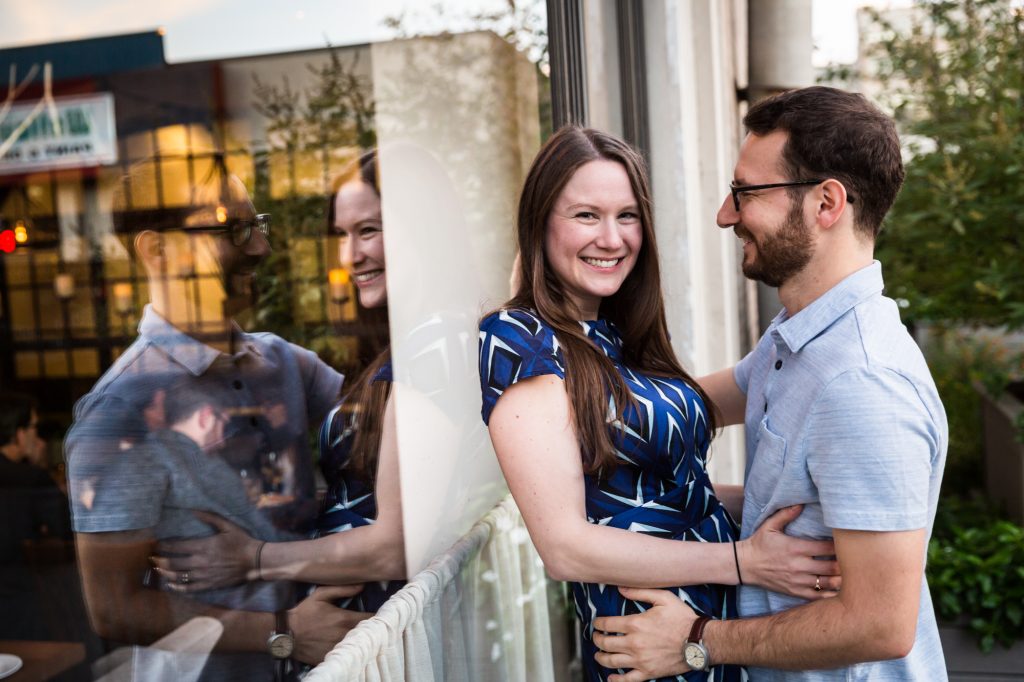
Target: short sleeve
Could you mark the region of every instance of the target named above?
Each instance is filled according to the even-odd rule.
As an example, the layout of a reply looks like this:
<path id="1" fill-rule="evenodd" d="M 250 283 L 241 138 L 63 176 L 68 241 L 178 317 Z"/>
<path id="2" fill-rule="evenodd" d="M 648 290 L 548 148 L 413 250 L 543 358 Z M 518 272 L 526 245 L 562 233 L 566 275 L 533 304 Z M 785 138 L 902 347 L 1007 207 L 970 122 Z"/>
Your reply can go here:
<path id="1" fill-rule="evenodd" d="M 552 329 L 535 315 L 525 310 L 503 310 L 489 315 L 481 321 L 479 343 L 479 365 L 482 394 L 482 418 L 488 424 L 491 413 L 504 391 L 518 381 L 537 376 L 552 374 L 564 379 L 564 363 L 560 347 Z"/>
<path id="2" fill-rule="evenodd" d="M 319 422 L 337 403 L 340 395 L 344 377 L 321 360 L 314 352 L 296 345 L 289 343 L 288 348 L 294 356 L 299 367 L 306 392 L 306 401 L 309 421 L 314 424 Z"/>
<path id="3" fill-rule="evenodd" d="M 733 372 L 735 382 L 745 396 L 748 392 L 750 378 L 752 370 L 754 351 L 749 353 L 734 366 Z"/>
<path id="4" fill-rule="evenodd" d="M 152 455 L 150 448 L 143 444 L 137 444 L 127 449 L 111 454 L 101 460 L 76 458 L 69 467 L 69 496 L 72 506 L 74 531 L 82 533 L 123 531 L 151 528 L 159 522 L 169 483 L 168 473 Z"/>
<path id="5" fill-rule="evenodd" d="M 807 464 L 810 475 L 818 489 L 825 524 L 830 527 L 852 530 L 885 531 L 913 530 L 927 527 L 929 523 L 929 498 L 933 469 L 942 465 L 942 427 L 935 423 L 912 382 L 892 370 L 851 370 L 831 381 L 815 404 L 807 425 Z"/>

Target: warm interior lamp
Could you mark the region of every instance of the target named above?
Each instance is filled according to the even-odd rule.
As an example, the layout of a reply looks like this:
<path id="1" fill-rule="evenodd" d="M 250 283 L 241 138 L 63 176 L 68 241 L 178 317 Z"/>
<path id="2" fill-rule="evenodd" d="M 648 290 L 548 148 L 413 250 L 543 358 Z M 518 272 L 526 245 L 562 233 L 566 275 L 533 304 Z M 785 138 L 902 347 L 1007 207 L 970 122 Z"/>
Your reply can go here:
<path id="1" fill-rule="evenodd" d="M 331 300 L 340 303 L 348 300 L 348 285 L 350 281 L 350 277 L 348 271 L 343 268 L 334 268 L 328 271 L 329 293 Z"/>
<path id="2" fill-rule="evenodd" d="M 216 208 L 216 218 L 217 222 L 222 224 L 227 222 L 227 209 L 222 205 L 218 205 Z"/>
<path id="3" fill-rule="evenodd" d="M 118 314 L 125 315 L 131 311 L 132 305 L 132 286 L 128 283 L 115 283 L 112 290 L 115 310 Z"/>

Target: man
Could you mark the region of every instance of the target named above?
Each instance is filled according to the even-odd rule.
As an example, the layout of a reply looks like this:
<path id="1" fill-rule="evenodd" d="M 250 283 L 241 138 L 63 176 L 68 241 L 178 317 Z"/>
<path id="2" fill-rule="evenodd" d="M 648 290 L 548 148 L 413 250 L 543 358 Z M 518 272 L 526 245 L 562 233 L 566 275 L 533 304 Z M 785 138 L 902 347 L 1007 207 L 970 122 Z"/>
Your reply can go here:
<path id="1" fill-rule="evenodd" d="M 801 504 L 804 512 L 786 529 L 791 535 L 833 539 L 842 576 L 841 591 L 811 602 L 747 586 L 740 588 L 740 620 L 707 622 L 666 591 L 622 588 L 627 597 L 654 604 L 639 616 L 598 619 L 596 627 L 613 635 L 596 636 L 602 666 L 634 670 L 609 680 L 640 680 L 723 663 L 748 664 L 752 680 L 945 680 L 946 671 L 924 573 L 925 551 L 936 509 L 948 438 L 945 415 L 921 352 L 900 322 L 896 303 L 882 296 L 881 266 L 873 257 L 874 238 L 904 179 L 899 143 L 893 122 L 861 96 L 821 86 L 784 93 L 755 104 L 743 120 L 749 132 L 742 145 L 732 187 L 718 214 L 718 223 L 743 241 L 743 274 L 777 287 L 784 307 L 753 351 L 734 368 L 711 375 L 702 382 L 731 424 L 745 418 L 748 459 L 742 501 L 742 538 L 748 538 L 774 511 Z M 823 592 L 839 586 L 819 576 L 810 587 Z M 744 554 L 738 554 L 737 567 L 742 577 Z"/>
<path id="2" fill-rule="evenodd" d="M 54 486 L 52 478 L 35 462 L 42 444 L 37 431 L 39 421 L 34 399 L 29 396 L 16 393 L 5 392 L 0 394 L 0 476 L 0 488 L 46 488 Z"/>
<path id="3" fill-rule="evenodd" d="M 154 581 L 150 566 L 159 538 L 206 536 L 218 530 L 216 521 L 201 512 L 217 512 L 253 531 L 261 541 L 303 538 L 315 512 L 309 425 L 318 423 L 337 399 L 343 378 L 311 353 L 270 334 L 246 334 L 231 319 L 250 299 L 254 270 L 269 253 L 269 216 L 257 216 L 241 181 L 227 174 L 221 161 L 206 180 L 182 194 L 194 200 L 188 208 L 152 210 L 161 184 L 152 164 L 139 165 L 126 180 L 116 215 L 141 228 L 134 240 L 135 251 L 146 272 L 150 300 L 139 327 L 139 336 L 75 408 L 75 423 L 66 440 L 70 494 L 85 596 L 93 625 L 103 637 L 132 644 L 150 644 L 197 616 L 213 616 L 224 628 L 202 673 L 202 679 L 279 679 L 289 674 L 289 657 L 315 664 L 363 615 L 334 608 L 330 600 L 354 593 L 352 588 L 320 589 L 296 606 L 295 585 L 260 581 L 234 588 L 195 591 L 179 589 L 203 581 L 202 570 L 181 571 Z M 209 403 L 194 411 L 196 391 L 207 394 Z M 250 558 L 258 574 L 259 553 Z"/>

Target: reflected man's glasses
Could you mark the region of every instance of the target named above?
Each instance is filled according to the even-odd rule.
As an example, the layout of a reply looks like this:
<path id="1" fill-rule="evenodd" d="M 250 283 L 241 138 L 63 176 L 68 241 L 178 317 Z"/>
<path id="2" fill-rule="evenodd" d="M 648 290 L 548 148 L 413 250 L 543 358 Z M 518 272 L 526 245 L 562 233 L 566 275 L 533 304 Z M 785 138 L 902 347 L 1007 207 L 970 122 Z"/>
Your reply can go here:
<path id="1" fill-rule="evenodd" d="M 191 226 L 187 228 L 188 231 L 207 232 L 227 232 L 233 245 L 239 247 L 246 245 L 252 237 L 252 232 L 254 228 L 264 235 L 269 241 L 271 222 L 271 214 L 267 213 L 258 214 L 252 219 L 243 219 L 239 218 L 229 219 L 222 225 L 214 226 Z"/>
<path id="2" fill-rule="evenodd" d="M 821 184 L 825 179 L 812 179 L 806 180 L 756 185 L 740 185 L 730 184 L 730 191 L 732 196 L 734 207 L 737 213 L 741 211 L 740 195 L 744 193 L 778 188 Z M 852 198 L 848 197 L 847 201 L 852 203 Z"/>

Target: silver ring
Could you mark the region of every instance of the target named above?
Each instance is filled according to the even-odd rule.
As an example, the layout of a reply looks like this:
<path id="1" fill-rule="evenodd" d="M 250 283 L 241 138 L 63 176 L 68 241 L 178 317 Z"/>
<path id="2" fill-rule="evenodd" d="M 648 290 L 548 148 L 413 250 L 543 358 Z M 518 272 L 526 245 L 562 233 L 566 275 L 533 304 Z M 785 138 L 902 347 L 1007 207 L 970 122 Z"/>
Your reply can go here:
<path id="1" fill-rule="evenodd" d="M 185 570 L 180 573 L 178 577 L 178 582 L 182 585 L 187 585 L 191 582 L 190 570 Z"/>
<path id="2" fill-rule="evenodd" d="M 815 591 L 820 592 L 822 589 L 820 581 L 820 576 L 816 576 L 816 579 L 814 587 Z"/>

